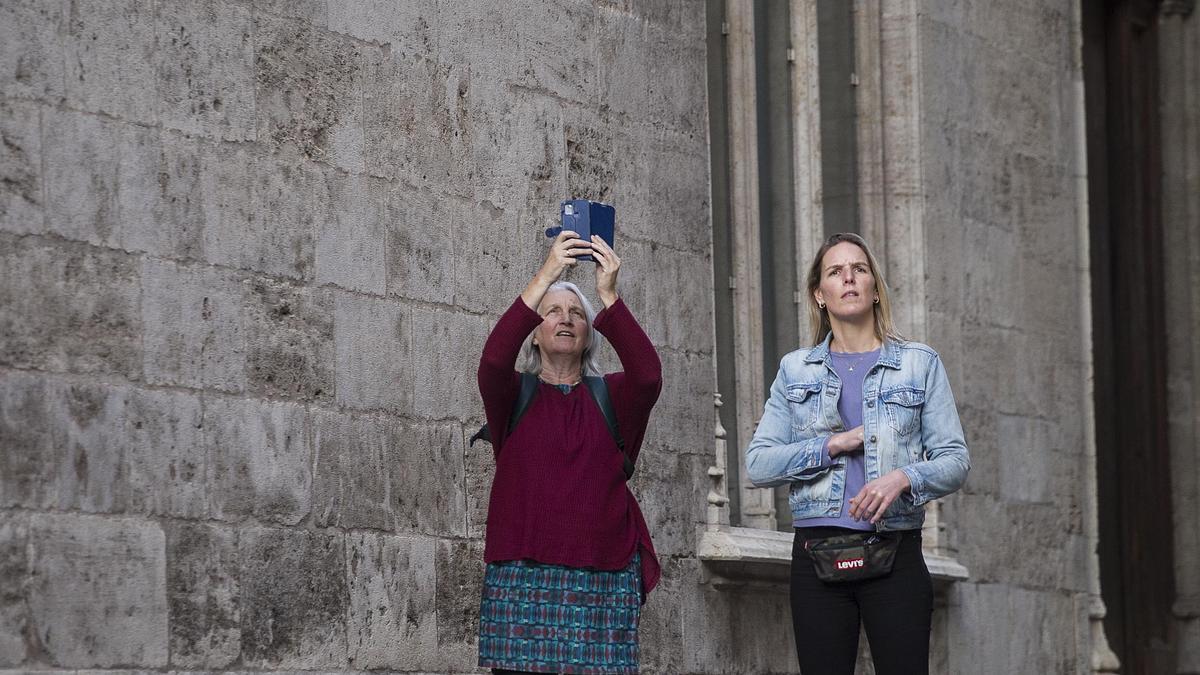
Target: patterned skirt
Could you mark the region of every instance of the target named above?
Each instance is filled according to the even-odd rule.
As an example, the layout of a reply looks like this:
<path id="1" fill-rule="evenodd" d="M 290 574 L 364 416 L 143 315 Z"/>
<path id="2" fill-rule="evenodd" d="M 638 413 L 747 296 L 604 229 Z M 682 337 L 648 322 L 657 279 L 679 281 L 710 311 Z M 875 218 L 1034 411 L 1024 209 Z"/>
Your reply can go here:
<path id="1" fill-rule="evenodd" d="M 521 561 L 488 563 L 485 574 L 480 615 L 479 666 L 532 672 L 590 675 L 625 675 L 638 673 L 638 626 L 641 602 L 641 577 L 639 556 L 635 554 L 628 566 L 618 571 L 599 571 Z"/>

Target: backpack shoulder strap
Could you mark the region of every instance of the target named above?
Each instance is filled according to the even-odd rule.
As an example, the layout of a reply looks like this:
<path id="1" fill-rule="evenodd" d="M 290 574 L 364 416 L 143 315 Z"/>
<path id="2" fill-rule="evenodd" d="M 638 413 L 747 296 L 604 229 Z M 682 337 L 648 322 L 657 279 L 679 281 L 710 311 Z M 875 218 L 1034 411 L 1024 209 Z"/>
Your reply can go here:
<path id="1" fill-rule="evenodd" d="M 529 407 L 538 390 L 538 377 L 532 373 L 522 372 L 519 393 L 508 423 L 507 433 L 511 434 L 514 429 Z"/>
<path id="2" fill-rule="evenodd" d="M 627 480 L 632 477 L 634 470 L 634 464 L 625 451 L 624 441 L 620 434 L 615 412 L 605 379 L 601 376 L 584 376 L 584 381 L 592 397 L 600 408 L 604 417 L 610 433 L 616 443 L 624 458 L 623 469 Z"/>
<path id="3" fill-rule="evenodd" d="M 508 422 L 506 435 L 511 433 L 528 408 L 537 392 L 538 377 L 524 371 L 521 375 L 521 381 L 518 396 Z M 477 440 L 483 440 L 489 443 L 493 442 L 490 430 L 486 423 L 469 439 L 472 447 Z"/>

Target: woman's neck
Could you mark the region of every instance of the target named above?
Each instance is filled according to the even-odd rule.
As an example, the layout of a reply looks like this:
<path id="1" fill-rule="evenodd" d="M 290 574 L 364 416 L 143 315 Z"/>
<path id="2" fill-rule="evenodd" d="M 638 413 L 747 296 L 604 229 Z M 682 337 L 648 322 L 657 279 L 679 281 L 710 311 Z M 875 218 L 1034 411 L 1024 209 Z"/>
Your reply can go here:
<path id="1" fill-rule="evenodd" d="M 850 353 L 870 352 L 881 347 L 881 342 L 876 335 L 873 320 L 859 323 L 849 323 L 835 320 L 831 318 L 831 325 L 833 336 L 830 347 L 831 351 Z"/>
<path id="2" fill-rule="evenodd" d="M 548 358 L 543 354 L 542 369 L 539 377 L 547 383 L 556 385 L 561 384 L 574 385 L 581 380 L 582 367 L 578 358 L 568 357 L 561 359 Z"/>

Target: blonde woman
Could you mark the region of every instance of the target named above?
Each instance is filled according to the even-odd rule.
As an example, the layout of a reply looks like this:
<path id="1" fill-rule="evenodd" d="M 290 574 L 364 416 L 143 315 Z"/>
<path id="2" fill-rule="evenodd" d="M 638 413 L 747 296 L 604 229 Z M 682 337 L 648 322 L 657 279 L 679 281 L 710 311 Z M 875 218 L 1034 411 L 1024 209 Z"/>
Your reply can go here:
<path id="1" fill-rule="evenodd" d="M 746 457 L 749 478 L 760 487 L 788 485 L 795 533 L 790 594 L 798 660 L 804 675 L 854 673 L 860 626 L 866 631 L 876 673 L 927 673 L 933 590 L 920 545 L 925 503 L 960 489 L 968 473 L 969 457 L 947 374 L 937 353 L 926 345 L 901 339 L 892 325 L 887 287 L 867 243 L 858 234 L 844 233 L 831 236 L 814 257 L 807 279 L 813 345 L 785 355 Z"/>

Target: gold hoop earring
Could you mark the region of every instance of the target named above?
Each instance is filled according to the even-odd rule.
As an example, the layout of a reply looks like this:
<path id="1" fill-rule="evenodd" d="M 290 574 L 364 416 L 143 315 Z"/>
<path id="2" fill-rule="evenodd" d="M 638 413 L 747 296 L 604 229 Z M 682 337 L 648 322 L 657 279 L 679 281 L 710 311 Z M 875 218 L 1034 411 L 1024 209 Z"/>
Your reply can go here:
<path id="1" fill-rule="evenodd" d="M 874 300 L 874 304 L 879 304 L 880 300 L 879 296 L 875 296 Z"/>
<path id="2" fill-rule="evenodd" d="M 820 310 L 825 310 L 826 306 L 824 303 L 819 302 L 817 303 Z"/>

